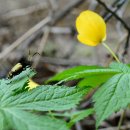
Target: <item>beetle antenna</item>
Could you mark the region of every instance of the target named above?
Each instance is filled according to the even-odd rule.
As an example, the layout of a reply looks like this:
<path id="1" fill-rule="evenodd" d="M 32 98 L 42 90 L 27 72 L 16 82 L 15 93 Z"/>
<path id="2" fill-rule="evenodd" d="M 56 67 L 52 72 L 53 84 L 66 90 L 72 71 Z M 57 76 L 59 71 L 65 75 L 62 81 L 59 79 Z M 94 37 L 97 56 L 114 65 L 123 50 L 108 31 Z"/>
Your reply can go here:
<path id="1" fill-rule="evenodd" d="M 37 52 L 35 52 L 31 57 L 31 53 L 29 49 L 29 54 L 28 61 L 31 62 L 32 62 L 32 58 L 36 55 L 41 55 Z"/>

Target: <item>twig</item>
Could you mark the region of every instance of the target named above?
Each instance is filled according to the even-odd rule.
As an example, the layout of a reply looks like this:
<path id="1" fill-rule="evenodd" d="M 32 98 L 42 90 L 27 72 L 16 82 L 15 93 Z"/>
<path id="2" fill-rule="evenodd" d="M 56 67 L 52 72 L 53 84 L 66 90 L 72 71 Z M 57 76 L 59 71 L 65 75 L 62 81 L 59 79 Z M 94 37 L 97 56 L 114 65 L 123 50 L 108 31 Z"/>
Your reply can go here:
<path id="1" fill-rule="evenodd" d="M 113 2 L 112 7 L 114 8 L 110 9 L 114 11 L 112 12 L 116 12 L 115 13 L 123 6 L 126 1 L 127 0 L 117 0 Z M 106 22 L 108 22 L 113 15 L 112 13 L 105 13 L 103 16 Z"/>
<path id="2" fill-rule="evenodd" d="M 52 9 L 52 11 L 56 11 L 58 8 L 58 2 L 55 0 L 48 0 L 48 2 L 50 5 Z"/>
<path id="3" fill-rule="evenodd" d="M 127 40 L 125 44 L 124 51 L 123 55 L 125 55 L 129 52 L 126 51 L 128 51 L 129 43 L 130 32 L 130 28 L 121 17 L 116 14 L 114 10 L 113 12 L 105 3 L 100 0 L 97 0 L 99 4 L 100 4 L 109 12 L 118 20 L 119 20 L 124 27 L 128 32 L 128 35 Z M 121 0 L 124 2 L 125 2 L 125 0 Z"/>
<path id="4" fill-rule="evenodd" d="M 71 34 L 72 33 L 72 29 L 69 27 L 51 27 L 50 29 L 50 33 L 59 34 Z"/>
<path id="5" fill-rule="evenodd" d="M 122 123 L 126 112 L 124 109 L 123 112 L 122 111 L 121 116 L 119 120 L 118 126 L 118 130 L 122 129 L 121 128 Z"/>
<path id="6" fill-rule="evenodd" d="M 122 45 L 122 43 L 127 36 L 126 34 L 122 37 L 121 38 L 117 46 L 116 47 L 115 51 L 114 49 L 115 54 L 117 54 L 119 50 L 121 45 Z M 105 65 L 108 66 L 111 62 L 113 59 L 113 57 L 111 55 L 108 61 L 107 61 Z M 123 57 L 122 59 L 122 56 L 119 56 L 119 60 L 120 58 L 122 62 Z"/>
<path id="7" fill-rule="evenodd" d="M 129 2 L 129 0 L 126 0 L 126 2 L 124 4 L 121 9 L 118 11 L 118 15 L 121 16 L 123 18 L 125 12 Z M 119 35 L 119 36 L 122 36 L 124 34 L 121 27 L 121 23 L 119 22 L 117 23 L 116 28 Z M 127 20 L 125 19 L 125 21 Z M 121 0 L 120 0 L 121 1 Z M 123 1 L 123 0 L 122 1 Z M 120 3 L 120 2 L 119 2 Z M 126 23 L 127 23 L 127 22 Z M 129 24 L 128 25 L 129 25 Z"/>
<path id="8" fill-rule="evenodd" d="M 9 53 L 22 43 L 29 37 L 40 29 L 51 21 L 51 17 L 49 16 L 44 19 L 39 23 L 33 27 L 22 36 L 13 43 L 1 53 L 0 54 L 0 58 L 1 60 L 4 56 L 4 58 L 10 55 L 7 54 Z"/>
<path id="9" fill-rule="evenodd" d="M 18 46 L 26 40 L 31 36 L 34 35 L 34 37 L 40 36 L 38 35 L 43 33 L 42 32 L 43 26 L 48 25 L 46 24 L 50 24 L 51 26 L 55 24 L 64 17 L 75 7 L 77 7 L 84 2 L 86 1 L 80 0 L 76 0 L 74 1 L 73 1 L 66 6 L 63 10 L 59 12 L 54 15 L 53 18 L 50 16 L 48 16 L 36 25 L 33 27 L 22 36 L 18 39 L 2 52 L 0 54 L 0 61 L 3 57 L 4 59 L 6 58 L 10 55 L 7 55 L 12 51 Z"/>
<path id="10" fill-rule="evenodd" d="M 85 60 L 85 58 L 81 59 L 76 59 L 70 58 L 72 59 L 64 58 L 60 58 L 52 57 L 44 56 L 40 58 L 40 62 L 42 63 L 46 63 L 52 65 L 58 66 L 62 66 L 66 67 L 70 66 L 85 65 L 90 65 L 90 61 Z M 11 57 L 11 61 L 18 60 L 19 60 L 19 57 L 16 55 L 20 52 L 15 52 L 14 56 L 15 54 L 16 56 L 17 57 L 12 56 L 14 57 Z M 36 58 L 32 58 L 33 63 L 34 61 L 34 59 Z"/>
<path id="11" fill-rule="evenodd" d="M 52 20 L 51 25 L 54 25 L 63 18 L 67 15 L 68 15 L 70 11 L 74 8 L 78 7 L 79 6 L 86 1 L 84 0 L 73 0 L 75 1 L 71 1 L 71 4 L 69 1 L 69 4 L 64 8 L 62 8 L 64 9 L 59 12 L 59 10 L 53 17 L 53 22 Z"/>
<path id="12" fill-rule="evenodd" d="M 87 65 L 90 63 L 88 62 L 84 59 L 83 60 L 69 59 L 59 58 L 47 57 L 43 57 L 40 59 L 41 63 L 46 63 L 55 65 L 60 66 L 70 66 L 83 65 Z"/>
<path id="13" fill-rule="evenodd" d="M 93 0 L 90 1 L 89 9 L 91 10 L 95 10 L 98 4 L 97 1 Z"/>
<path id="14" fill-rule="evenodd" d="M 124 51 L 122 55 L 123 57 L 128 53 L 129 43 L 130 36 L 130 32 L 129 30 L 127 37 L 126 43 L 124 47 Z"/>
<path id="15" fill-rule="evenodd" d="M 99 4 L 100 4 L 109 12 L 117 19 L 118 19 L 127 30 L 130 30 L 130 28 L 124 21 L 124 20 L 113 11 L 103 2 L 101 0 L 97 0 Z"/>
<path id="16" fill-rule="evenodd" d="M 98 130 L 117 130 L 117 127 L 109 127 L 107 128 L 103 128 Z M 124 125 L 126 126 L 121 126 L 121 128 L 119 129 L 124 130 L 130 130 L 130 125 Z"/>
<path id="17" fill-rule="evenodd" d="M 45 45 L 47 42 L 48 37 L 50 32 L 50 29 L 48 28 L 46 28 L 44 32 L 43 36 L 40 43 L 38 47 L 37 53 L 41 54 L 39 55 L 37 55 L 36 58 L 35 58 L 32 66 L 33 66 L 35 69 L 38 64 L 40 59 L 40 55 L 41 55 L 44 49 Z"/>
<path id="18" fill-rule="evenodd" d="M 17 17 L 21 17 L 22 16 L 31 14 L 40 10 L 43 10 L 47 8 L 47 6 L 44 2 L 43 4 L 34 5 L 26 8 L 18 9 L 11 11 L 1 16 L 2 18 L 2 20 L 7 20 Z"/>

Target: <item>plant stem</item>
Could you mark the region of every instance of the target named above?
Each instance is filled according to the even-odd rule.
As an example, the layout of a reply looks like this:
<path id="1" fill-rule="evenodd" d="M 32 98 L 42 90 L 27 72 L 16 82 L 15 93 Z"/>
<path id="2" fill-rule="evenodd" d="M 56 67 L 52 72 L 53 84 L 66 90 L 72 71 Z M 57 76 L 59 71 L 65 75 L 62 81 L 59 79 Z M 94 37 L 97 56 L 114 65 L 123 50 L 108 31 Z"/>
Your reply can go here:
<path id="1" fill-rule="evenodd" d="M 118 63 L 120 63 L 120 61 L 113 51 L 112 50 L 107 44 L 103 42 L 102 44 L 103 44 L 105 48 L 109 51 Z M 122 123 L 125 115 L 125 111 L 124 109 L 120 117 L 118 125 L 118 130 L 120 130 Z"/>
<path id="2" fill-rule="evenodd" d="M 107 44 L 103 42 L 102 44 L 103 44 L 105 48 L 109 51 L 118 63 L 120 63 L 120 61 L 113 51 L 112 50 Z"/>
<path id="3" fill-rule="evenodd" d="M 125 110 L 123 110 L 123 111 L 120 118 L 118 125 L 118 130 L 120 130 L 122 124 L 125 114 Z"/>

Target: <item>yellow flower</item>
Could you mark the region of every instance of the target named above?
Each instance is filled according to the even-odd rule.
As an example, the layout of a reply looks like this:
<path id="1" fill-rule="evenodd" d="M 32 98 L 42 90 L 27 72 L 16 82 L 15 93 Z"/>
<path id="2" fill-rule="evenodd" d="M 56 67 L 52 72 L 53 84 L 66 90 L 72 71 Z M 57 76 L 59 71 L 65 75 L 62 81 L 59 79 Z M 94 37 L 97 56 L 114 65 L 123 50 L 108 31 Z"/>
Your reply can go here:
<path id="1" fill-rule="evenodd" d="M 84 44 L 86 44 L 90 46 L 95 46 L 101 43 L 106 40 L 106 25 L 102 17 L 100 16 L 96 13 L 92 11 L 88 10 L 81 12 L 79 16 L 77 17 L 76 22 L 76 27 L 78 32 L 78 36 L 77 37 L 80 42 Z"/>
<path id="2" fill-rule="evenodd" d="M 30 79 L 28 84 L 29 90 L 37 87 L 38 86 L 40 85 L 38 84 L 31 79 Z"/>

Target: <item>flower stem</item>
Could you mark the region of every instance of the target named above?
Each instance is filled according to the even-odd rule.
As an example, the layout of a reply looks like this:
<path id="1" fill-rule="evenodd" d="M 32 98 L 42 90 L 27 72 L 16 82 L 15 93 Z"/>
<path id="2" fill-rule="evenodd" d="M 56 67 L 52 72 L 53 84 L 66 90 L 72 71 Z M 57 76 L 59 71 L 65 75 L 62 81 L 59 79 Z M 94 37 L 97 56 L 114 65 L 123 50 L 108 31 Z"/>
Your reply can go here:
<path id="1" fill-rule="evenodd" d="M 122 129 L 121 128 L 122 123 L 125 115 L 125 111 L 124 109 L 119 120 L 118 126 L 118 130 Z"/>
<path id="2" fill-rule="evenodd" d="M 102 44 L 103 44 L 105 48 L 109 51 L 118 63 L 120 63 L 120 61 L 113 51 L 112 50 L 107 44 L 103 42 Z"/>
<path id="3" fill-rule="evenodd" d="M 105 48 L 109 51 L 118 63 L 120 63 L 120 61 L 113 51 L 112 50 L 107 44 L 103 42 L 102 44 L 103 44 Z M 124 110 L 121 115 L 118 125 L 118 130 L 120 130 L 122 124 L 125 114 L 125 110 Z"/>

